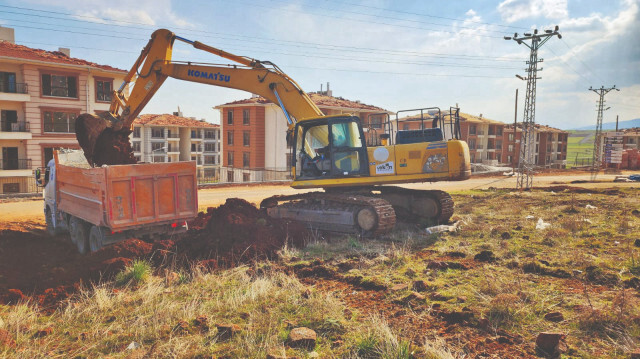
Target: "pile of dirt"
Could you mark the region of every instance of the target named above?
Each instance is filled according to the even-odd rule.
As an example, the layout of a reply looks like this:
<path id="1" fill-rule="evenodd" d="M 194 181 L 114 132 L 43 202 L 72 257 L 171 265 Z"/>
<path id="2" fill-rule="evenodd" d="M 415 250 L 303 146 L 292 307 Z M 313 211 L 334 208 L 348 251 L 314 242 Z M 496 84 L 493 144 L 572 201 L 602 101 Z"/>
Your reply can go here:
<path id="1" fill-rule="evenodd" d="M 269 217 L 262 211 L 243 199 L 231 198 L 226 201 L 224 205 L 216 208 L 208 208 L 206 213 L 200 213 L 192 225 L 195 229 L 188 234 L 188 239 L 177 242 L 176 248 L 177 252 L 191 259 L 216 259 L 221 266 L 232 266 L 240 262 L 251 260 L 268 259 L 273 258 L 277 251 L 286 245 L 298 247 L 303 245 L 308 232 L 305 226 L 299 223 L 274 219 Z"/>
<path id="2" fill-rule="evenodd" d="M 82 114 L 75 120 L 75 129 L 76 137 L 89 163 L 94 166 L 128 164 L 135 164 L 136 162 L 129 139 L 130 130 L 126 128 L 116 132 L 111 129 L 106 127 L 107 120 L 99 116 L 95 116 L 90 114 Z"/>
<path id="3" fill-rule="evenodd" d="M 137 239 L 129 239 L 106 247 L 96 252 L 84 256 L 79 254 L 67 235 L 51 238 L 43 231 L 24 232 L 12 230 L 0 230 L 0 303 L 12 304 L 29 299 L 46 308 L 51 307 L 75 292 L 80 286 L 110 278 L 136 259 L 150 259 L 158 269 L 168 264 L 189 266 L 197 263 L 208 269 L 227 267 L 262 259 L 271 259 L 286 243 L 290 246 L 302 246 L 309 233 L 304 225 L 270 218 L 263 212 L 245 200 L 230 198 L 221 207 L 209 208 L 191 223 L 189 232 L 179 238 L 170 238 L 148 242 Z"/>

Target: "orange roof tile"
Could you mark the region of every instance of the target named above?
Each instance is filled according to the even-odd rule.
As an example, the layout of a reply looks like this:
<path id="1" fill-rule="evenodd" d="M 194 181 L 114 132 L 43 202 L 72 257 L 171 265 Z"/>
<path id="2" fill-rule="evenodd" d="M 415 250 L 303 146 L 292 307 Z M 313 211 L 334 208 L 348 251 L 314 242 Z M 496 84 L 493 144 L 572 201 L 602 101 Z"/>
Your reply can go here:
<path id="1" fill-rule="evenodd" d="M 134 124 L 144 125 L 163 126 L 194 127 L 211 128 L 218 128 L 219 125 L 188 118 L 167 114 L 146 114 L 142 115 L 135 119 Z"/>
<path id="2" fill-rule="evenodd" d="M 345 99 L 341 97 L 334 97 L 314 92 L 307 93 L 312 101 L 319 107 L 335 107 L 362 110 L 370 110 L 382 112 L 387 111 L 382 108 L 358 102 Z M 216 107 L 230 107 L 234 105 L 247 104 L 268 104 L 272 102 L 263 97 L 260 96 L 226 103 Z"/>
<path id="3" fill-rule="evenodd" d="M 25 46 L 16 44 L 6 41 L 0 41 L 0 57 L 18 58 L 19 59 L 41 61 L 84 66 L 88 66 L 105 70 L 121 72 L 125 73 L 128 71 L 106 65 L 102 65 L 85 60 L 71 57 L 67 57 L 64 53 L 57 51 L 48 51 L 39 49 L 35 49 Z"/>

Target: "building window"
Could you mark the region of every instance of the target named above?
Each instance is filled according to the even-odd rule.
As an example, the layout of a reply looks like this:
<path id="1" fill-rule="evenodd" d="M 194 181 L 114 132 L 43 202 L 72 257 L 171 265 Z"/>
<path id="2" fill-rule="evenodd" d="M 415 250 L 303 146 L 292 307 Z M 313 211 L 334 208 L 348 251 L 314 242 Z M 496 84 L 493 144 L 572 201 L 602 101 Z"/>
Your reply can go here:
<path id="1" fill-rule="evenodd" d="M 250 180 L 250 173 L 243 173 L 243 182 L 249 182 Z"/>
<path id="2" fill-rule="evenodd" d="M 248 109 L 244 109 L 243 112 L 243 125 L 250 125 L 250 110 Z"/>
<path id="3" fill-rule="evenodd" d="M 205 138 L 208 139 L 216 139 L 215 132 L 216 131 L 210 130 L 206 130 L 205 133 Z"/>
<path id="4" fill-rule="evenodd" d="M 45 96 L 63 97 L 72 98 L 78 98 L 77 89 L 77 77 L 75 76 L 58 75 L 48 74 L 41 74 L 42 86 L 42 95 Z"/>
<path id="5" fill-rule="evenodd" d="M 406 123 L 404 124 L 403 125 L 403 130 L 405 130 L 405 131 L 410 129 L 410 124 Z"/>
<path id="6" fill-rule="evenodd" d="M 205 152 L 215 152 L 215 143 L 205 143 Z"/>
<path id="7" fill-rule="evenodd" d="M 200 131 L 196 130 L 191 130 L 191 138 L 196 139 L 196 138 L 200 138 L 201 136 Z"/>
<path id="8" fill-rule="evenodd" d="M 243 131 L 243 146 L 247 146 L 246 147 L 250 146 L 250 131 Z"/>
<path id="9" fill-rule="evenodd" d="M 227 151 L 227 166 L 233 167 L 234 165 L 234 153 L 233 151 L 229 151 L 228 153 Z"/>
<path id="10" fill-rule="evenodd" d="M 233 135 L 233 131 L 227 131 L 227 144 L 229 145 L 233 145 L 234 143 Z"/>
<path id="11" fill-rule="evenodd" d="M 133 138 L 140 138 L 140 132 L 141 134 L 140 127 L 134 127 L 133 132 Z"/>
<path id="12" fill-rule="evenodd" d="M 512 161 L 513 157 L 510 155 L 508 155 L 507 158 L 507 163 L 512 163 Z"/>
<path id="13" fill-rule="evenodd" d="M 111 102 L 112 98 L 112 80 L 100 80 L 96 79 L 96 102 Z"/>
<path id="14" fill-rule="evenodd" d="M 508 135 L 508 139 L 509 141 L 513 141 L 514 139 L 514 135 L 513 133 L 509 133 Z"/>
<path id="15" fill-rule="evenodd" d="M 497 127 L 496 131 L 496 135 L 498 136 L 502 136 L 503 134 L 503 127 L 499 126 L 501 127 Z"/>
<path id="16" fill-rule="evenodd" d="M 231 110 L 227 112 L 227 124 L 229 125 L 233 125 L 233 110 Z"/>
<path id="17" fill-rule="evenodd" d="M 377 115 L 379 116 L 374 116 L 370 117 L 370 124 L 371 128 L 376 129 L 381 129 L 382 127 L 382 116 L 381 116 Z"/>
<path id="18" fill-rule="evenodd" d="M 501 149 L 502 147 L 502 141 L 500 140 L 496 140 L 496 149 Z"/>
<path id="19" fill-rule="evenodd" d="M 44 132 L 67 133 L 71 133 L 75 132 L 75 120 L 78 116 L 80 114 L 76 112 L 58 111 L 54 111 L 45 110 L 43 113 L 43 118 Z"/>
<path id="20" fill-rule="evenodd" d="M 160 142 L 152 142 L 152 152 L 160 152 L 165 150 L 164 143 Z"/>
<path id="21" fill-rule="evenodd" d="M 138 155 L 134 156 L 134 157 L 136 161 L 137 162 L 141 162 L 141 156 L 139 155 Z"/>
<path id="22" fill-rule="evenodd" d="M 509 152 L 513 152 L 514 150 L 514 146 L 513 144 L 509 144 L 508 146 L 508 150 Z"/>
<path id="23" fill-rule="evenodd" d="M 474 150 L 475 148 L 475 139 L 471 139 L 468 141 L 468 145 L 470 150 Z"/>
<path id="24" fill-rule="evenodd" d="M 191 152 L 196 152 L 197 145 L 194 143 L 192 143 L 191 146 Z"/>
<path id="25" fill-rule="evenodd" d="M 227 174 L 227 182 L 234 182 L 234 172 L 232 171 L 228 171 Z"/>
<path id="26" fill-rule="evenodd" d="M 0 92 L 9 93 L 14 93 L 18 92 L 16 80 L 16 75 L 15 73 L 5 72 L 0 72 Z"/>
<path id="27" fill-rule="evenodd" d="M 163 128 L 152 128 L 151 131 L 151 137 L 154 138 L 164 138 L 164 132 Z"/>
<path id="28" fill-rule="evenodd" d="M 141 149 L 140 142 L 138 141 L 133 141 L 132 143 L 132 147 L 134 152 L 140 152 L 140 147 Z"/>
<path id="29" fill-rule="evenodd" d="M 476 125 L 470 125 L 469 128 L 469 134 L 471 135 L 475 135 L 476 133 Z"/>
<path id="30" fill-rule="evenodd" d="M 550 132 L 547 136 L 547 140 L 550 141 L 552 141 L 553 136 Z"/>
<path id="31" fill-rule="evenodd" d="M 247 168 L 250 167 L 250 153 L 248 152 L 243 152 L 243 167 Z"/>

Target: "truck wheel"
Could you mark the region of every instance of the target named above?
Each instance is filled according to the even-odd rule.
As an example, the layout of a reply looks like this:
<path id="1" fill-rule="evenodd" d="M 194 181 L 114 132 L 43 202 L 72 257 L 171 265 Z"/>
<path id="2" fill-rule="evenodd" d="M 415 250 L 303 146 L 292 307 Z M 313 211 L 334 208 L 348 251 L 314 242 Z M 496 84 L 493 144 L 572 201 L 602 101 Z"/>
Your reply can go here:
<path id="1" fill-rule="evenodd" d="M 69 227 L 70 237 L 73 244 L 77 244 L 77 230 L 78 226 L 82 225 L 82 220 L 72 215 L 69 221 Z"/>
<path id="2" fill-rule="evenodd" d="M 79 253 L 84 254 L 88 251 L 89 247 L 89 226 L 81 220 L 77 218 L 78 222 L 75 231 L 75 238 L 76 242 L 75 243 L 77 247 Z"/>
<path id="3" fill-rule="evenodd" d="M 56 235 L 55 228 L 54 228 L 52 215 L 50 207 L 47 206 L 45 212 L 46 231 L 50 236 L 54 236 Z"/>
<path id="4" fill-rule="evenodd" d="M 101 228 L 97 226 L 92 226 L 91 229 L 89 237 L 89 243 L 91 252 L 95 252 L 102 248 L 103 244 L 104 236 L 104 230 Z"/>
<path id="5" fill-rule="evenodd" d="M 53 220 L 53 215 L 50 207 L 48 205 L 45 212 L 46 232 L 51 236 L 57 236 L 65 232 L 63 229 L 54 227 Z"/>

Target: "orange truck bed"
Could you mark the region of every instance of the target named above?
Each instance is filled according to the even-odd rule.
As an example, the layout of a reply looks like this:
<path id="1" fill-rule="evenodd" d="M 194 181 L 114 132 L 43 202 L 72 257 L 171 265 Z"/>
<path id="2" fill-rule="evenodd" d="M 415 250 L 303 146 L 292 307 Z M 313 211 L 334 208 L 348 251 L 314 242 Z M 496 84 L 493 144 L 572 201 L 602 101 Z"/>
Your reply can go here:
<path id="1" fill-rule="evenodd" d="M 180 223 L 193 219 L 198 213 L 196 167 L 195 162 L 153 163 L 108 166 L 93 168 L 84 168 L 60 164 L 56 153 L 56 194 L 59 210 L 82 219 L 91 224 L 111 229 L 112 233 L 140 229 L 147 226 Z"/>

